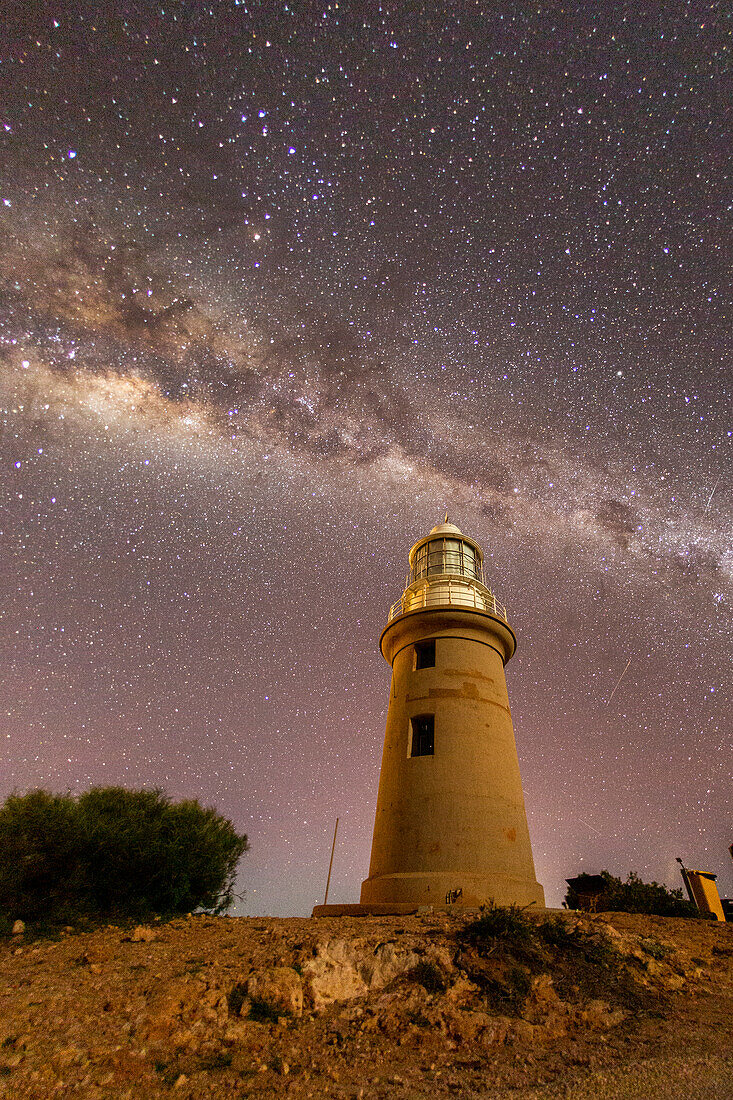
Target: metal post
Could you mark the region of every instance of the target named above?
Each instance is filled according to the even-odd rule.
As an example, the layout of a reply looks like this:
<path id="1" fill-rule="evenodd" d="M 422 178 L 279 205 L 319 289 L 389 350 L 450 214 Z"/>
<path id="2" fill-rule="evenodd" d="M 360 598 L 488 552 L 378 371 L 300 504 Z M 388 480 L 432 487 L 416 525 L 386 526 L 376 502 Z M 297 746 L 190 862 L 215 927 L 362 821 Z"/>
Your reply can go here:
<path id="1" fill-rule="evenodd" d="M 676 857 L 676 861 L 680 864 L 682 878 L 690 901 L 699 911 L 699 907 L 693 892 L 687 870 L 683 863 L 682 859 L 680 857 Z"/>
<path id="2" fill-rule="evenodd" d="M 338 829 L 339 819 L 337 816 L 335 826 L 331 854 L 328 872 L 324 903 L 326 906 L 327 901 L 334 855 L 337 831 Z"/>

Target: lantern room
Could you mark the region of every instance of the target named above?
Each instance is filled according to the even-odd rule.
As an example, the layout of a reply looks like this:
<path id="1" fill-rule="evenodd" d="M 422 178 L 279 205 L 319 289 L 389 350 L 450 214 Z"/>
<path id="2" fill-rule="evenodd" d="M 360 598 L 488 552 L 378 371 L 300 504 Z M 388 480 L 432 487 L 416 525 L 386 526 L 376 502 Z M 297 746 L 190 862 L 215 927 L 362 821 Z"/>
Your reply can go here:
<path id="1" fill-rule="evenodd" d="M 408 584 L 427 577 L 446 575 L 466 577 L 483 583 L 483 563 L 481 550 L 475 542 L 463 535 L 458 527 L 446 521 L 432 529 L 429 535 L 415 544 L 410 552 L 410 573 Z"/>

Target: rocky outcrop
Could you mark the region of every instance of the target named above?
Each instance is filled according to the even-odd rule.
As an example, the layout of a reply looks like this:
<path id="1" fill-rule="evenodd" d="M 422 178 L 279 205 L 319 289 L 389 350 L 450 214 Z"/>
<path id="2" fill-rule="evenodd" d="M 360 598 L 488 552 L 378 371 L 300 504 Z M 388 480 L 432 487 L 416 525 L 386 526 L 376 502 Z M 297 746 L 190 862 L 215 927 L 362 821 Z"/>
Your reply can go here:
<path id="1" fill-rule="evenodd" d="M 352 939 L 334 938 L 317 944 L 313 957 L 303 963 L 302 973 L 309 1003 L 316 1011 L 322 1011 L 332 1004 L 364 996 L 371 990 L 381 989 L 391 981 L 415 968 L 421 959 L 416 952 L 403 944 L 381 943 L 374 947 L 366 940 L 359 938 Z"/>
<path id="2" fill-rule="evenodd" d="M 529 966 L 507 959 L 502 944 L 466 945 L 459 935 L 467 917 L 435 915 L 421 917 L 267 921 L 203 918 L 62 936 L 59 942 L 28 942 L 28 933 L 0 940 L 0 1100 L 72 1095 L 103 1100 L 157 1100 L 170 1095 L 217 1100 L 246 1091 L 262 1095 L 317 1096 L 384 1096 L 399 1088 L 417 1096 L 483 1095 L 489 1081 L 514 1087 L 551 1080 L 554 1066 L 584 1066 L 633 1041 L 641 1019 L 659 1020 L 667 1005 L 701 1004 L 707 996 L 716 1007 L 711 1033 L 722 1050 L 716 1022 L 730 1019 L 723 1006 L 733 1002 L 733 928 L 714 928 L 706 922 L 563 915 L 564 931 L 581 937 L 570 952 L 563 945 L 563 929 Z"/>

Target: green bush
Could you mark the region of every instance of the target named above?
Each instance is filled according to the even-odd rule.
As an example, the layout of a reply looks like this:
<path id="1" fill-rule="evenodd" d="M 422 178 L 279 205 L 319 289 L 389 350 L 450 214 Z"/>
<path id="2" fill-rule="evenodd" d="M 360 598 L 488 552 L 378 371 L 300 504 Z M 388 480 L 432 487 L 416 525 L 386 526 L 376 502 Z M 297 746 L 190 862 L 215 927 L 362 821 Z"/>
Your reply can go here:
<path id="1" fill-rule="evenodd" d="M 482 907 L 478 918 L 468 923 L 458 934 L 459 941 L 467 947 L 472 948 L 480 957 L 501 956 L 512 959 L 516 962 L 530 967 L 534 972 L 543 958 L 535 924 L 527 919 L 524 909 L 513 904 L 507 907 L 496 905 L 493 901 Z"/>
<path id="2" fill-rule="evenodd" d="M 221 913 L 232 904 L 234 879 L 239 858 L 248 849 L 247 836 L 237 834 L 232 824 L 213 809 L 205 809 L 195 800 L 173 803 L 162 791 L 96 787 L 77 797 L 37 790 L 24 795 L 11 795 L 0 808 L 0 916 L 28 921 L 63 922 L 81 918 L 139 918 L 152 914 L 173 914 L 200 909 Z"/>
<path id="3" fill-rule="evenodd" d="M 684 898 L 681 889 L 672 889 L 656 882 L 645 883 L 634 872 L 630 872 L 625 882 L 606 871 L 601 871 L 601 877 L 606 881 L 606 887 L 598 902 L 598 909 L 602 911 L 613 911 L 639 913 L 664 916 L 699 917 L 699 912 L 695 906 Z M 575 888 L 569 886 L 565 899 L 566 907 L 574 909 L 578 907 L 578 893 L 582 893 L 583 879 L 590 876 L 580 875 L 575 882 Z"/>
<path id="4" fill-rule="evenodd" d="M 535 931 L 533 925 L 529 923 L 522 908 L 513 904 L 507 907 L 496 905 L 492 900 L 488 905 L 480 906 L 480 916 L 466 925 L 459 934 L 459 938 L 465 943 L 474 947 L 481 953 L 495 950 L 498 945 L 511 948 L 517 953 L 532 949 L 535 939 Z"/>
<path id="5" fill-rule="evenodd" d="M 493 1011 L 511 1015 L 521 1014 L 535 976 L 544 973 L 552 975 L 554 986 L 562 999 L 572 1002 L 601 998 L 633 1011 L 641 1004 L 642 998 L 636 977 L 631 974 L 626 960 L 616 949 L 601 928 L 579 928 L 575 920 L 557 915 L 541 916 L 516 906 L 503 907 L 492 904 L 481 908 L 480 916 L 457 929 L 456 938 L 460 948 L 458 964 L 478 987 Z"/>

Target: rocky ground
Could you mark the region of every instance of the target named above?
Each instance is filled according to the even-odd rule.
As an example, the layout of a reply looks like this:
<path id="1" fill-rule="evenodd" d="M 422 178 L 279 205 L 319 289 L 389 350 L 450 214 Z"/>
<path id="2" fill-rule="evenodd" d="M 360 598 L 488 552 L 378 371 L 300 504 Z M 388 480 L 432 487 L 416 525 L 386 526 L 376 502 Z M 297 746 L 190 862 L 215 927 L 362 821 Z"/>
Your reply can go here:
<path id="1" fill-rule="evenodd" d="M 59 940 L 30 942 L 21 934 L 0 942 L 0 1098 L 110 1098 L 331 1097 L 518 1097 L 628 1098 L 643 1096 L 693 1100 L 733 1097 L 733 924 L 609 913 L 597 916 L 536 914 L 505 935 L 469 935 L 465 927 L 476 915 L 433 914 L 395 918 L 248 919 L 196 917 L 127 930 L 113 927 L 89 933 L 66 932 Z"/>

